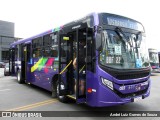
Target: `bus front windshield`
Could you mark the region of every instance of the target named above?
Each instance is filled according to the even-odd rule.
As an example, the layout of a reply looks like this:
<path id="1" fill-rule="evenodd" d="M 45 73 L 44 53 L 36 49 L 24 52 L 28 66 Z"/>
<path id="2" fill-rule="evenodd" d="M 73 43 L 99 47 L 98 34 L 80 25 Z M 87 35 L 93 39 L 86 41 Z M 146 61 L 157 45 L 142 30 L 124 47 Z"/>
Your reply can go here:
<path id="1" fill-rule="evenodd" d="M 153 63 L 159 63 L 158 57 L 158 53 L 156 52 L 150 52 L 149 54 L 150 62 Z"/>
<path id="2" fill-rule="evenodd" d="M 148 53 L 144 37 L 140 34 L 138 35 L 130 33 L 122 33 L 112 30 L 105 30 L 103 31 L 102 44 L 102 50 L 100 54 L 100 64 L 105 66 L 110 67 L 117 69 L 129 69 L 144 68 L 149 66 L 149 60 Z M 141 37 L 136 37 L 139 36 Z"/>

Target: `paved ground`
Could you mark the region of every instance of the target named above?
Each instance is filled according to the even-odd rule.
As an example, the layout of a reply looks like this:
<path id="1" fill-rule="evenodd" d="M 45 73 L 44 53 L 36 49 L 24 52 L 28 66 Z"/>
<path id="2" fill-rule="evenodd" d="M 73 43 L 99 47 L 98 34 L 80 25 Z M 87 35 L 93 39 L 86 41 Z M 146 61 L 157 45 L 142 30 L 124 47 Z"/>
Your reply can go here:
<path id="1" fill-rule="evenodd" d="M 160 97 L 159 92 L 160 94 L 160 84 L 159 86 L 160 80 L 160 73 L 156 73 L 151 76 L 152 81 L 151 96 L 146 99 L 137 102 L 124 105 L 110 107 L 98 108 L 92 108 L 83 104 L 77 105 L 73 100 L 69 103 L 62 103 L 60 102 L 56 99 L 51 98 L 51 93 L 42 89 L 39 88 L 32 85 L 22 84 L 18 84 L 15 77 L 8 76 L 6 77 L 1 77 L 0 80 L 0 111 L 6 111 L 4 110 L 15 111 L 66 111 L 64 112 L 73 111 L 91 111 L 91 113 L 82 113 L 82 116 L 88 114 L 95 114 L 94 110 L 95 111 L 103 111 L 107 113 L 107 111 L 156 111 L 160 111 L 160 107 L 159 103 Z M 83 118 L 75 117 L 77 118 L 72 117 L 70 113 L 67 115 L 71 117 L 69 117 L 64 118 L 67 120 L 69 119 L 73 120 L 75 119 L 88 120 L 92 119 L 98 120 L 96 119 L 103 120 L 131 120 L 135 119 L 139 120 L 143 119 L 152 120 L 160 119 L 160 118 L 156 118 L 152 117 L 148 118 L 138 117 L 134 118 L 128 117 L 99 117 L 81 117 Z M 56 117 L 58 118 L 53 118 L 58 120 L 62 118 L 60 117 Z M 54 112 L 50 114 L 55 114 Z M 49 118 L 44 118 L 47 119 L 51 119 Z"/>

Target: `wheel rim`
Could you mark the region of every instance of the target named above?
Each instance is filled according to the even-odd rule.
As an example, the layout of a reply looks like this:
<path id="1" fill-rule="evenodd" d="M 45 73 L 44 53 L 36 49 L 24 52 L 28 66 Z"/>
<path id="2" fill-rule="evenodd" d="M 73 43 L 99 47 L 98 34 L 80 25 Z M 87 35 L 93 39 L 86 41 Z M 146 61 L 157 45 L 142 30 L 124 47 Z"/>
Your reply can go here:
<path id="1" fill-rule="evenodd" d="M 61 99 L 65 96 L 59 96 L 59 84 L 57 84 L 57 96 Z M 62 82 L 60 86 L 62 90 L 66 88 L 65 87 L 63 83 Z"/>

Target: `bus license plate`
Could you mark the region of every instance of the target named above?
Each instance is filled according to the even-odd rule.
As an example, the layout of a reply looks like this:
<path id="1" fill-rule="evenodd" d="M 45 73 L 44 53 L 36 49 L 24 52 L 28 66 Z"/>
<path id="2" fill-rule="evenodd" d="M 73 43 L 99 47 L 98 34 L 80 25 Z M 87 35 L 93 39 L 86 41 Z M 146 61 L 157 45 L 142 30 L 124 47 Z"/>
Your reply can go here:
<path id="1" fill-rule="evenodd" d="M 134 102 L 138 101 L 142 99 L 142 97 L 136 97 L 135 99 L 134 97 Z"/>

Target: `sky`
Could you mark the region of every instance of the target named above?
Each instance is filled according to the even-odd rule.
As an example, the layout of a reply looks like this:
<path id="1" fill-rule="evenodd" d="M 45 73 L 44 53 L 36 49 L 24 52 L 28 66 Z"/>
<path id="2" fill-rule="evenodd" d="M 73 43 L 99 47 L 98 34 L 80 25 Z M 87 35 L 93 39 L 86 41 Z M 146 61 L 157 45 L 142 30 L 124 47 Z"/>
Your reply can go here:
<path id="1" fill-rule="evenodd" d="M 48 30 L 65 24 L 74 20 L 76 20 L 83 17 L 88 14 L 94 12 L 104 12 L 116 14 L 128 17 L 136 20 L 140 22 L 144 25 L 146 33 L 146 36 L 148 47 L 158 49 L 159 52 L 160 50 L 160 42 L 159 35 L 160 29 L 159 31 L 160 23 L 160 13 L 158 13 L 160 10 L 159 1 L 157 0 L 0 0 L 0 20 L 12 22 L 16 23 L 15 24 L 15 37 L 26 38 L 43 32 Z"/>

